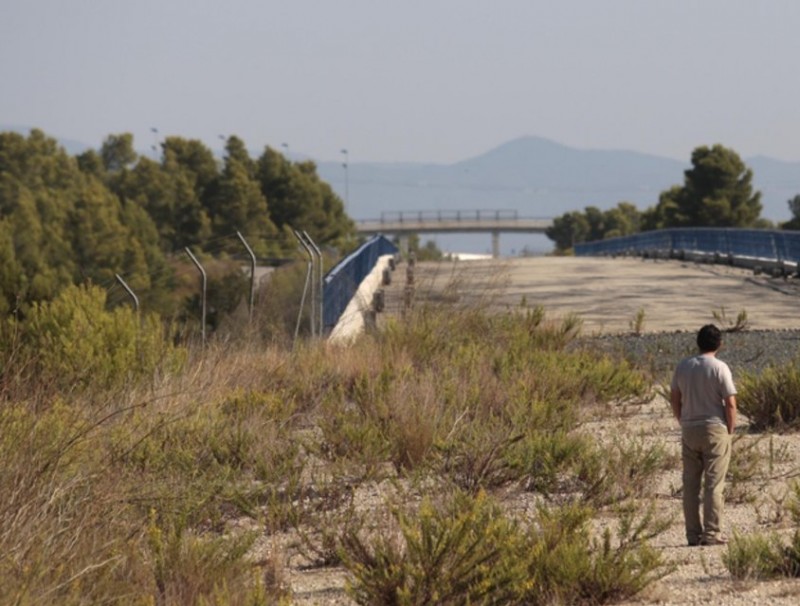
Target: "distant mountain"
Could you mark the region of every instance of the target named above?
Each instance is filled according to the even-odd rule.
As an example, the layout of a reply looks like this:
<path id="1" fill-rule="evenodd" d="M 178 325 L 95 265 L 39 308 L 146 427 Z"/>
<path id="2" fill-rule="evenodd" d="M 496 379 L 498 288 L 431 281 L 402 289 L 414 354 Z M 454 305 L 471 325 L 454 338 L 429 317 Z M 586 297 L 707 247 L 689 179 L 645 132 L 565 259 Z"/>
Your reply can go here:
<path id="1" fill-rule="evenodd" d="M 433 210 L 511 209 L 526 217 L 553 217 L 592 205 L 605 210 L 622 201 L 633 202 L 641 211 L 656 204 L 660 193 L 673 185 L 683 184 L 684 172 L 691 163 L 632 151 L 575 149 L 540 137 L 524 137 L 506 143 L 479 156 L 448 165 L 432 164 L 399 164 L 351 163 L 347 172 L 347 187 L 342 163 L 319 163 L 319 174 L 344 198 L 347 192 L 348 213 L 356 219 L 378 218 L 382 212 Z M 754 187 L 762 192 L 763 216 L 774 221 L 783 221 L 791 218 L 786 201 L 800 192 L 800 164 L 759 156 L 743 160 L 754 171 Z"/>
<path id="2" fill-rule="evenodd" d="M 433 210 L 517 210 L 522 217 L 550 218 L 591 205 L 606 210 L 621 201 L 633 202 L 641 211 L 655 205 L 661 192 L 684 181 L 683 173 L 691 163 L 633 151 L 617 150 L 588 150 L 569 147 L 545 138 L 529 136 L 509 141 L 481 155 L 452 164 L 414 163 L 349 163 L 345 184 L 345 171 L 340 161 L 318 163 L 318 172 L 347 203 L 347 212 L 356 219 L 378 219 L 382 212 Z M 754 187 L 762 193 L 763 216 L 776 222 L 788 220 L 791 215 L 786 202 L 800 192 L 800 162 L 787 162 L 763 156 L 742 159 L 754 173 Z M 69 154 L 79 154 L 93 146 L 79 141 L 57 139 Z M 0 125 L 0 131 L 12 131 L 27 135 L 31 127 Z"/>

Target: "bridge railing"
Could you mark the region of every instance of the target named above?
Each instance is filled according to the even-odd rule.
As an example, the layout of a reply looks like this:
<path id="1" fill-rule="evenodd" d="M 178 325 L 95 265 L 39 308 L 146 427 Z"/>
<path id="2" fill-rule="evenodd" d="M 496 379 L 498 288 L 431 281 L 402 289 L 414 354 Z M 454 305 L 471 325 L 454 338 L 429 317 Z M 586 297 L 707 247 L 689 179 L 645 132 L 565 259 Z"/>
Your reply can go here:
<path id="1" fill-rule="evenodd" d="M 784 263 L 800 264 L 800 232 L 785 230 L 764 230 L 729 228 L 673 228 L 641 233 L 598 241 L 575 244 L 575 254 L 581 256 L 620 255 L 626 254 L 656 256 L 683 256 L 687 254 L 714 255 L 724 257 L 729 263 L 734 263 L 736 259 L 750 259 L 767 261 L 779 264 Z"/>
<path id="2" fill-rule="evenodd" d="M 428 222 L 475 221 L 482 221 L 519 220 L 518 211 L 510 209 L 481 209 L 477 210 L 433 210 L 403 211 L 381 212 L 380 223 Z"/>
<path id="3" fill-rule="evenodd" d="M 323 295 L 324 304 L 323 309 L 323 321 L 325 330 L 329 331 L 337 324 L 348 304 L 355 294 L 360 284 L 376 265 L 380 256 L 388 254 L 397 254 L 398 248 L 384 236 L 378 235 L 370 239 L 332 268 L 324 278 Z"/>

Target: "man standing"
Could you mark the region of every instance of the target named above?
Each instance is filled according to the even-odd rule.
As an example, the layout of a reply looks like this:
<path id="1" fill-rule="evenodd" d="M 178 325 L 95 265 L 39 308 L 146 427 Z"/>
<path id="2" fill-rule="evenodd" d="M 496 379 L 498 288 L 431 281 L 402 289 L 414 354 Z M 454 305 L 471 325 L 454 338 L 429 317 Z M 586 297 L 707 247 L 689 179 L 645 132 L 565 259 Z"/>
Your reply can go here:
<path id="1" fill-rule="evenodd" d="M 724 503 L 723 490 L 731 454 L 731 439 L 736 423 L 736 391 L 729 365 L 715 357 L 722 344 L 722 333 L 714 324 L 702 326 L 697 335 L 697 343 L 700 353 L 682 360 L 675 369 L 671 385 L 671 402 L 673 414 L 681 425 L 683 474 L 683 505 L 687 540 L 689 545 L 721 545 L 727 542 L 721 534 L 720 525 Z M 703 485 L 703 518 L 701 523 L 700 512 L 701 485 Z"/>

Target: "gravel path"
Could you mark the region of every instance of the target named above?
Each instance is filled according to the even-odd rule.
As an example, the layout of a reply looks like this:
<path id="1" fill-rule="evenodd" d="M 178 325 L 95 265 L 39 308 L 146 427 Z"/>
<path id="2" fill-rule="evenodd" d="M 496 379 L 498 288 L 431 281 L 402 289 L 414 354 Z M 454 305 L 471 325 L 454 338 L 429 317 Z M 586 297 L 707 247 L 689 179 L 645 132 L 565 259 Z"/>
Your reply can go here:
<path id="1" fill-rule="evenodd" d="M 782 366 L 797 359 L 800 351 L 800 329 L 789 330 L 747 330 L 739 332 L 728 332 L 723 335 L 723 347 L 717 356 L 730 366 L 735 378 L 745 373 L 759 373 L 768 366 Z M 694 332 L 650 333 L 641 335 L 621 334 L 582 338 L 578 343 L 597 349 L 620 354 L 626 358 L 649 366 L 654 372 L 654 376 L 669 374 L 677 361 L 696 352 L 695 331 Z"/>

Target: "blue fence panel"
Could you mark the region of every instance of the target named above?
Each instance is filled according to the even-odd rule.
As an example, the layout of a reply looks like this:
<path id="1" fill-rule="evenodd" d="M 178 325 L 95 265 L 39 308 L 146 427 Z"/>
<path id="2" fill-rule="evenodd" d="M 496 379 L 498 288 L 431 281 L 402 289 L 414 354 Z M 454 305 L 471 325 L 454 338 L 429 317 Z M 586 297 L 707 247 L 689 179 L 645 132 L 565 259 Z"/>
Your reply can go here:
<path id="1" fill-rule="evenodd" d="M 614 255 L 626 254 L 696 252 L 792 262 L 800 262 L 800 232 L 783 230 L 766 230 L 723 228 L 674 228 L 640 233 L 606 240 L 575 244 L 575 253 L 579 256 Z"/>
<path id="2" fill-rule="evenodd" d="M 323 294 L 324 303 L 323 310 L 323 319 L 325 331 L 330 331 L 337 323 L 362 281 L 374 268 L 379 258 L 384 255 L 398 253 L 398 248 L 383 235 L 376 235 L 345 258 L 327 273 L 324 279 Z"/>

